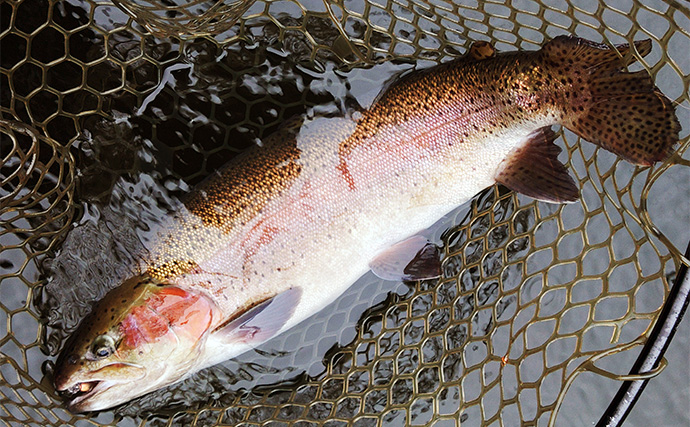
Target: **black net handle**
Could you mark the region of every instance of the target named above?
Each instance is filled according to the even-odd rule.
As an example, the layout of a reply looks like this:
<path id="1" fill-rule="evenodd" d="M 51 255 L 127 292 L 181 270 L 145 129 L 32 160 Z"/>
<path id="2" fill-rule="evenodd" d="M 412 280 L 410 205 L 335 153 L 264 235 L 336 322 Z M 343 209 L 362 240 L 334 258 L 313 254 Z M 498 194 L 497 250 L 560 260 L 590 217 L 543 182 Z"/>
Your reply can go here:
<path id="1" fill-rule="evenodd" d="M 690 301 L 690 278 L 686 264 L 681 264 L 668 297 L 659 318 L 635 363 L 631 369 L 630 374 L 635 375 L 652 371 L 658 367 L 681 321 Z M 644 389 L 649 379 L 628 381 L 623 382 L 617 393 L 597 424 L 597 427 L 613 427 L 620 426 L 626 418 Z M 690 257 L 690 243 L 685 253 L 686 259 Z"/>

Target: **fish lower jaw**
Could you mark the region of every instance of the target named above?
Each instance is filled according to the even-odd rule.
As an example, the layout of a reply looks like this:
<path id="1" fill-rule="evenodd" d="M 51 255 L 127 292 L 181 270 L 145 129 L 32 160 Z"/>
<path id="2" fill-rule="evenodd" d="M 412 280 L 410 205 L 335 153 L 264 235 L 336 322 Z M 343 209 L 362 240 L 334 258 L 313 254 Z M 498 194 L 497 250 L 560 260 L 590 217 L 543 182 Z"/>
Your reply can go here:
<path id="1" fill-rule="evenodd" d="M 73 385 L 62 390 L 58 390 L 58 392 L 66 397 L 68 407 L 71 412 L 76 413 L 98 410 L 102 408 L 91 407 L 88 403 L 88 399 L 89 399 L 99 393 L 99 392 L 108 388 L 114 383 L 113 381 L 97 380 L 90 381 L 78 382 Z"/>

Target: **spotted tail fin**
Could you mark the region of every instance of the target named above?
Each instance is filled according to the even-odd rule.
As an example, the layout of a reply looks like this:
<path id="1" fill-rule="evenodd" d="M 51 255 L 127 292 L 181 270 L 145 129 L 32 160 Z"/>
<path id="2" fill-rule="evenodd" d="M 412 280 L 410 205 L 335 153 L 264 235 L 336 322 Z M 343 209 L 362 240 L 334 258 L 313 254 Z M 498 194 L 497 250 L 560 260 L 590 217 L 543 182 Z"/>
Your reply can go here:
<path id="1" fill-rule="evenodd" d="M 583 90 L 573 96 L 578 102 L 567 102 L 562 124 L 583 138 L 608 150 L 635 164 L 650 165 L 668 158 L 679 139 L 680 126 L 672 102 L 656 88 L 650 75 L 646 71 L 628 72 L 623 68 L 637 60 L 629 44 L 619 45 L 615 49 L 574 37 L 561 36 L 544 45 L 544 53 L 550 61 L 560 63 L 566 74 L 565 79 L 582 80 Z M 641 57 L 651 52 L 652 44 L 650 40 L 634 42 L 634 48 Z"/>

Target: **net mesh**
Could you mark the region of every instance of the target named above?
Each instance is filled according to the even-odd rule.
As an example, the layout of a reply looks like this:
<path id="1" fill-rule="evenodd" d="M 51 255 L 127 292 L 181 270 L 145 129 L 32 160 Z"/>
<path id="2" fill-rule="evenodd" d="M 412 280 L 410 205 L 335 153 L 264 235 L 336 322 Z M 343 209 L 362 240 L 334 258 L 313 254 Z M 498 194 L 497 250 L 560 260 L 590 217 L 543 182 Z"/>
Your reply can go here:
<path id="1" fill-rule="evenodd" d="M 688 221 L 687 207 L 673 201 L 688 191 L 677 184 L 688 166 L 690 11 L 673 2 L 634 1 L 616 7 L 605 2 L 525 1 L 502 2 L 330 1 L 221 1 L 119 0 L 115 2 L 26 0 L 1 3 L 0 120 L 2 159 L 0 194 L 0 376 L 0 419 L 11 425 L 268 425 L 275 426 L 350 425 L 494 425 L 545 424 L 555 420 L 572 384 L 599 359 L 643 342 L 664 301 L 674 272 L 685 261 L 677 247 L 689 236 L 665 236 L 669 224 Z M 76 290 L 98 274 L 70 267 L 69 249 L 78 253 L 78 239 L 67 239 L 70 222 L 93 218 L 93 206 L 112 206 L 124 188 L 142 188 L 142 176 L 157 176 L 174 197 L 290 118 L 338 102 L 361 102 L 346 86 L 370 87 L 372 100 L 384 81 L 372 82 L 372 75 L 388 65 L 431 64 L 465 52 L 473 40 L 490 40 L 499 50 L 534 49 L 558 34 L 571 34 L 612 44 L 650 37 L 656 46 L 642 62 L 665 94 L 676 101 L 683 130 L 677 159 L 651 168 L 635 168 L 563 131 L 560 138 L 570 171 L 583 190 L 580 203 L 557 206 L 540 203 L 493 186 L 444 221 L 437 234 L 444 244 L 443 278 L 391 287 L 368 276 L 306 326 L 284 334 L 270 348 L 297 341 L 308 354 L 278 356 L 287 367 L 299 365 L 297 358 L 308 359 L 305 370 L 283 375 L 271 354 L 259 360 L 266 366 L 248 363 L 211 369 L 180 385 L 96 416 L 73 415 L 63 408 L 50 386 L 50 364 L 45 362 L 110 283 L 96 286 L 85 299 Z M 111 218 L 102 207 L 100 221 L 127 229 L 127 220 Z M 331 79 L 348 81 L 344 86 L 331 85 Z M 251 382 L 261 375 L 276 381 Z M 52 289 L 45 281 L 56 276 Z M 345 321 L 350 328 L 332 327 Z"/>

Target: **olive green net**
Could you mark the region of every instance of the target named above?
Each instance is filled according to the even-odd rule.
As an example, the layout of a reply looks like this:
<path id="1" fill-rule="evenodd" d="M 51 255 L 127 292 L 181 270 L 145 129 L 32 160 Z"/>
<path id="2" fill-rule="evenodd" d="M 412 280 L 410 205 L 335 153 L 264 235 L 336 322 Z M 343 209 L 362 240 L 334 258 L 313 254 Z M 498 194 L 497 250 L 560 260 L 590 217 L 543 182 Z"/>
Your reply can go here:
<path id="1" fill-rule="evenodd" d="M 593 1 L 431 2 L 395 0 L 277 1 L 118 0 L 111 2 L 26 0 L 0 3 L 0 144 L 0 420 L 9 425 L 267 425 L 274 426 L 357 425 L 548 425 L 584 393 L 609 399 L 578 379 L 623 354 L 637 351 L 646 338 L 668 292 L 688 239 L 688 167 L 690 10 L 673 1 L 600 2 Z M 230 159 L 298 114 L 329 114 L 351 105 L 368 106 L 388 80 L 403 70 L 431 65 L 464 53 L 474 40 L 489 40 L 500 50 L 534 49 L 559 34 L 572 34 L 611 45 L 651 37 L 654 51 L 634 67 L 648 69 L 662 91 L 675 101 L 683 129 L 677 158 L 651 168 L 636 168 L 564 131 L 559 141 L 571 172 L 583 191 L 580 202 L 567 205 L 545 205 L 494 186 L 442 221 L 435 235 L 445 245 L 441 280 L 396 284 L 365 276 L 340 299 L 309 321 L 238 359 L 200 373 L 181 383 L 102 414 L 71 415 L 51 389 L 51 360 L 92 302 L 128 273 L 129 229 L 140 227 L 142 211 L 165 214 L 167 204 Z M 570 410 L 568 426 L 597 420 L 598 416 Z M 146 209 L 153 199 L 164 207 Z"/>

